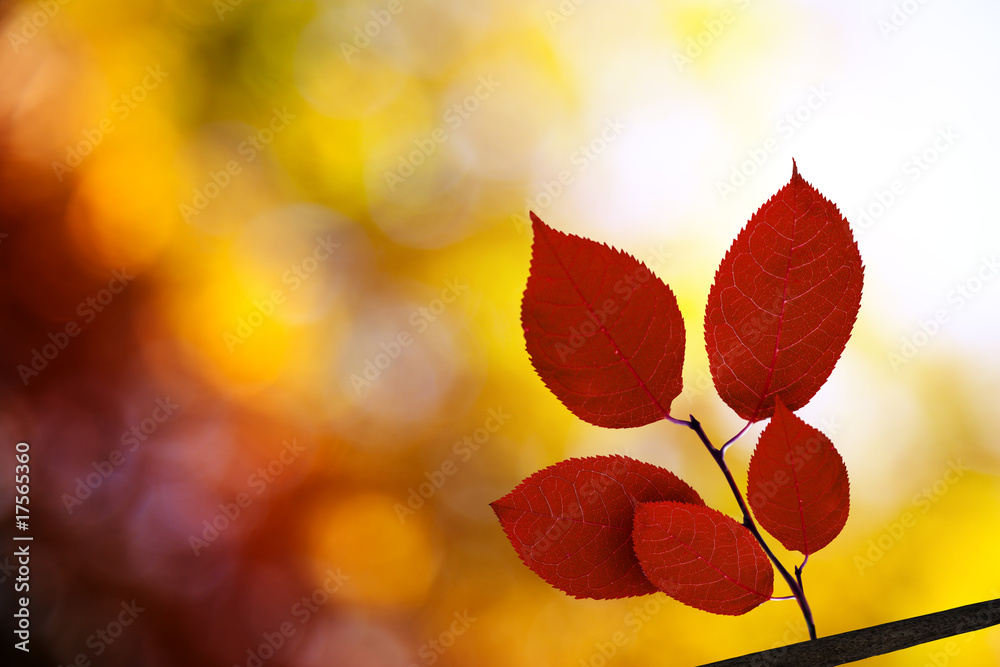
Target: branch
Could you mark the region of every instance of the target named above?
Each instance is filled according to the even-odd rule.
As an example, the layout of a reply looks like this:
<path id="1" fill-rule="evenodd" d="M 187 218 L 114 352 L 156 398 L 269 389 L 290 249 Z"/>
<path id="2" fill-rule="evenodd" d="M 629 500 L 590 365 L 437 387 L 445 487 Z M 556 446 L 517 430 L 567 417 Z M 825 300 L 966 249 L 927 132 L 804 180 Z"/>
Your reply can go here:
<path id="1" fill-rule="evenodd" d="M 693 415 L 689 415 L 691 421 L 678 421 L 682 424 L 687 426 L 696 433 L 711 455 L 724 475 L 734 495 L 740 510 L 743 514 L 743 524 L 758 542 L 767 556 L 785 580 L 801 609 L 811 639 L 816 639 L 817 635 L 813 617 L 802 587 L 800 571 L 796 570 L 797 580 L 790 574 L 767 544 L 757 526 L 747 506 L 727 464 L 724 459 L 725 449 L 743 433 L 747 427 L 742 430 L 721 449 L 714 447 L 698 421 Z"/>
<path id="2" fill-rule="evenodd" d="M 704 665 L 701 667 L 800 667 L 805 664 L 814 667 L 832 667 L 903 649 L 1000 624 L 1000 598 L 939 612 L 826 637 Z"/>

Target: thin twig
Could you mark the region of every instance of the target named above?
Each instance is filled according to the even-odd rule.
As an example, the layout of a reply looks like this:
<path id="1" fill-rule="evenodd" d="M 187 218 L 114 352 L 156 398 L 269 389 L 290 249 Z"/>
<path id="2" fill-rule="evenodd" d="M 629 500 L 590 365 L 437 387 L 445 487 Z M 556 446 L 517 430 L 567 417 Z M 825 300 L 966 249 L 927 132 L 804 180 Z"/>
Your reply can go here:
<path id="1" fill-rule="evenodd" d="M 746 425 L 735 435 L 729 440 L 720 448 L 723 456 L 724 456 L 730 447 L 752 426 L 754 422 L 748 421 Z"/>
<path id="2" fill-rule="evenodd" d="M 796 577 L 792 576 L 769 547 L 757 526 L 728 466 L 725 462 L 723 452 L 712 444 L 700 423 L 694 416 L 690 414 L 690 422 L 678 421 L 694 431 L 710 453 L 725 477 L 736 499 L 743 516 L 743 525 L 750 531 L 786 582 L 800 607 L 811 639 L 815 639 L 817 635 L 812 613 L 802 587 L 797 568 Z"/>

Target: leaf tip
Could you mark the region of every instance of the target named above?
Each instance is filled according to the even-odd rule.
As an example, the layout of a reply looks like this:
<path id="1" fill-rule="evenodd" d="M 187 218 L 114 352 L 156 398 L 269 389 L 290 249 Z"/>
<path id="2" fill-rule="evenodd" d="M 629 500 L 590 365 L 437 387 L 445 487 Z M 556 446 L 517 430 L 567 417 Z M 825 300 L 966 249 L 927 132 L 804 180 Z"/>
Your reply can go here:
<path id="1" fill-rule="evenodd" d="M 783 413 L 791 413 L 792 411 L 788 409 L 785 403 L 781 398 L 780 394 L 775 394 L 775 399 L 774 412 L 776 415 L 779 411 Z"/>
<path id="2" fill-rule="evenodd" d="M 529 211 L 529 216 L 532 222 L 534 228 L 537 228 L 539 226 L 545 226 L 545 224 L 533 211 Z"/>
<path id="3" fill-rule="evenodd" d="M 493 501 L 488 504 L 492 510 L 497 517 L 500 518 L 500 503 L 503 499 L 502 498 Z"/>

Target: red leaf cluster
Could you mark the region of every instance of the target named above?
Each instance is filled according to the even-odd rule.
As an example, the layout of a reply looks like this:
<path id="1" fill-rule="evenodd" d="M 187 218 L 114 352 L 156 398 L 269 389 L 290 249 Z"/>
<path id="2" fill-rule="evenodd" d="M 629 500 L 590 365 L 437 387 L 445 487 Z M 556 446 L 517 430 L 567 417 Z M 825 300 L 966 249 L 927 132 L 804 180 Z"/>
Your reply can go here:
<path id="1" fill-rule="evenodd" d="M 786 547 L 808 555 L 827 545 L 842 529 L 849 513 L 849 484 L 845 465 L 829 439 L 794 415 L 825 383 L 846 345 L 859 310 L 864 268 L 850 228 L 835 206 L 801 178 L 793 162 L 792 179 L 752 216 L 722 261 L 709 294 L 705 317 L 705 336 L 711 371 L 719 396 L 749 424 L 770 418 L 750 463 L 747 496 L 757 521 Z M 574 596 L 601 599 L 646 594 L 660 590 L 686 604 L 718 614 L 744 614 L 772 597 L 774 573 L 763 540 L 748 513 L 742 524 L 706 506 L 691 487 L 667 470 L 619 455 L 565 460 L 530 476 L 492 506 L 521 560 L 549 584 Z M 522 303 L 522 320 L 528 354 L 542 381 L 571 412 L 589 423 L 608 428 L 637 427 L 664 419 L 700 428 L 694 419 L 688 422 L 670 417 L 670 406 L 681 391 L 686 330 L 673 291 L 637 259 L 603 244 L 553 230 L 532 213 L 534 237 L 530 272 Z M 721 464 L 724 450 L 716 450 L 704 439 Z"/>
<path id="2" fill-rule="evenodd" d="M 667 470 L 637 460 L 619 456 L 601 456 L 563 461 L 533 474 L 507 495 L 491 504 L 515 549 L 525 564 L 553 586 L 576 597 L 606 599 L 653 593 L 658 589 L 644 575 L 632 547 L 634 508 L 643 502 L 670 501 L 701 506 L 704 502 L 691 487 Z"/>

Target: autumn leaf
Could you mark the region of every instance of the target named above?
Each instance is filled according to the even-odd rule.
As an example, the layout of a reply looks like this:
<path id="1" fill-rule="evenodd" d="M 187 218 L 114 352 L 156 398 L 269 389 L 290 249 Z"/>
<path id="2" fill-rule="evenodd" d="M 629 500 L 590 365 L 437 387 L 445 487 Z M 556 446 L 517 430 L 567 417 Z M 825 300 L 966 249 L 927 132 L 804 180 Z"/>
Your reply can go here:
<path id="1" fill-rule="evenodd" d="M 633 512 L 636 504 L 649 501 L 673 500 L 700 506 L 704 503 L 695 491 L 671 472 L 648 463 L 621 456 L 597 456 L 565 460 L 531 475 L 509 494 L 491 504 L 509 539 L 523 562 L 549 584 L 575 597 L 605 599 L 650 594 L 658 589 L 644 576 L 632 547 Z"/>
<path id="2" fill-rule="evenodd" d="M 530 272 L 522 303 L 522 319 L 527 351 L 539 376 L 556 397 L 579 418 L 601 427 L 618 428 L 641 426 L 668 417 L 671 403 L 681 392 L 685 338 L 683 321 L 673 292 L 642 263 L 625 253 L 593 241 L 553 230 L 532 213 L 534 237 Z"/>
<path id="3" fill-rule="evenodd" d="M 778 399 L 774 416 L 761 435 L 749 465 L 747 496 L 755 517 L 762 526 L 788 549 L 809 555 L 826 546 L 840 533 L 848 518 L 850 489 L 846 466 L 830 440 L 825 435 L 796 416 Z"/>
<path id="4" fill-rule="evenodd" d="M 749 530 L 731 518 L 707 507 L 677 502 L 642 503 L 636 511 L 633 541 L 636 553 L 646 577 L 661 590 L 682 603 L 717 614 L 738 615 L 746 613 L 769 599 L 773 591 L 773 570 L 767 556 Z"/>
<path id="5" fill-rule="evenodd" d="M 849 339 L 860 305 L 864 268 L 852 232 L 839 210 L 801 177 L 794 164 L 791 180 L 757 211 L 736 238 L 717 271 L 709 296 L 705 318 L 705 336 L 711 371 L 719 396 L 744 419 L 754 422 L 771 417 L 777 396 L 793 411 L 805 405 L 827 380 Z"/>

